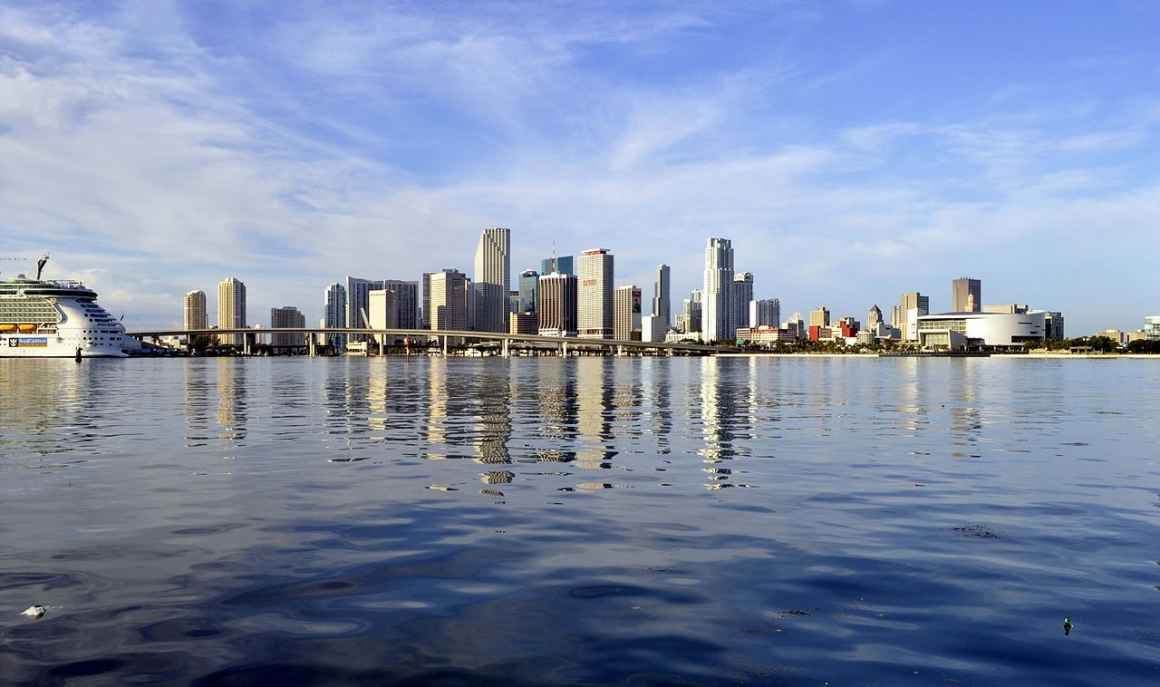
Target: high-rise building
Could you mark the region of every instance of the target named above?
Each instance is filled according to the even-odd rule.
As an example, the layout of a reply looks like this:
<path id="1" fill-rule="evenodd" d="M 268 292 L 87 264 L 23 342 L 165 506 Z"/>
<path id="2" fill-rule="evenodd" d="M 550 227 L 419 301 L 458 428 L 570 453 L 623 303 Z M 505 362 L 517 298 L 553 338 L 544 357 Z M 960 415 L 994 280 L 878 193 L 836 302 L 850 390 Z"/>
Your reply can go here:
<path id="1" fill-rule="evenodd" d="M 483 229 L 475 253 L 473 287 L 475 298 L 475 330 L 489 332 L 507 332 L 510 308 L 508 298 L 510 290 L 510 250 L 511 244 L 510 229 L 500 227 Z"/>
<path id="2" fill-rule="evenodd" d="M 969 312 L 982 312 L 981 281 L 973 278 L 962 277 L 952 281 L 952 312 L 960 313 Z"/>
<path id="3" fill-rule="evenodd" d="M 641 289 L 633 284 L 616 288 L 614 296 L 614 331 L 613 338 L 621 341 L 634 340 L 641 341 L 641 329 L 642 325 L 641 312 Z"/>
<path id="4" fill-rule="evenodd" d="M 579 272 L 579 337 L 586 338 L 609 339 L 614 335 L 613 289 L 614 273 L 614 257 L 608 249 L 591 249 L 583 252 L 580 257 Z"/>
<path id="5" fill-rule="evenodd" d="M 753 299 L 754 281 L 752 273 L 748 272 L 741 272 L 735 276 L 732 286 L 732 297 L 733 324 L 734 328 L 747 328 L 751 326 L 749 317 L 750 303 Z"/>
<path id="6" fill-rule="evenodd" d="M 429 274 L 430 294 L 430 313 L 431 331 L 462 331 L 468 328 L 470 297 L 469 281 L 465 274 L 456 270 L 444 269 L 443 271 Z"/>
<path id="7" fill-rule="evenodd" d="M 540 274 L 544 275 L 556 273 L 568 275 L 574 275 L 574 260 L 573 256 L 555 256 L 542 260 Z"/>
<path id="8" fill-rule="evenodd" d="M 1160 340 L 1160 315 L 1153 315 L 1151 316 L 1146 316 L 1143 329 L 1144 335 L 1147 340 Z"/>
<path id="9" fill-rule="evenodd" d="M 535 270 L 525 270 L 520 274 L 519 305 L 517 312 L 522 313 L 532 313 L 536 312 L 539 275 Z"/>
<path id="10" fill-rule="evenodd" d="M 434 319 L 431 307 L 431 277 L 440 272 L 422 273 L 422 303 L 420 329 L 434 329 Z M 446 273 L 453 272 L 457 272 L 457 270 L 450 268 L 443 268 L 441 272 Z"/>
<path id="11" fill-rule="evenodd" d="M 892 326 L 899 330 L 903 340 L 912 341 L 918 341 L 918 316 L 929 315 L 929 297 L 922 295 L 918 292 L 910 292 L 902 295 L 899 304 L 892 308 Z"/>
<path id="12" fill-rule="evenodd" d="M 810 314 L 809 327 L 830 327 L 830 311 L 825 306 L 819 306 L 816 309 L 811 311 Z"/>
<path id="13" fill-rule="evenodd" d="M 882 312 L 876 304 L 869 309 L 867 317 L 867 329 L 876 330 L 879 324 L 883 322 Z"/>
<path id="14" fill-rule="evenodd" d="M 734 280 L 734 254 L 730 239 L 713 237 L 708 239 L 705 255 L 702 325 L 702 338 L 706 343 L 731 341 L 735 340 L 735 331 L 732 302 L 732 284 Z"/>
<path id="15" fill-rule="evenodd" d="M 671 322 L 671 302 L 670 269 L 668 265 L 662 264 L 657 267 L 656 277 L 654 282 L 652 306 L 652 315 L 657 319 L 652 326 L 666 330 Z"/>
<path id="16" fill-rule="evenodd" d="M 668 326 L 662 323 L 661 318 L 656 315 L 642 316 L 641 335 L 641 341 L 653 343 L 664 342 L 668 332 Z"/>
<path id="17" fill-rule="evenodd" d="M 571 274 L 553 273 L 541 275 L 537 291 L 538 299 L 536 310 L 538 318 L 538 331 L 541 336 L 572 337 L 577 335 L 578 278 Z"/>
<path id="18" fill-rule="evenodd" d="M 346 316 L 347 300 L 345 287 L 339 283 L 333 283 L 324 292 L 324 315 L 322 319 L 322 326 L 326 328 L 342 328 L 346 326 Z M 342 334 L 326 334 L 326 343 L 340 348 L 345 348 L 346 336 Z"/>
<path id="19" fill-rule="evenodd" d="M 187 293 L 184 298 L 183 306 L 183 322 L 185 330 L 206 329 L 209 327 L 207 314 L 206 295 L 204 291 L 199 290 L 195 290 Z"/>
<path id="20" fill-rule="evenodd" d="M 410 329 L 419 329 L 419 317 L 418 313 L 419 301 L 418 291 L 419 287 L 418 282 L 401 280 L 384 280 L 382 288 L 394 294 L 394 300 L 397 310 L 397 324 L 391 328 Z"/>
<path id="21" fill-rule="evenodd" d="M 694 289 L 691 293 L 689 298 L 683 300 L 683 308 L 681 318 L 684 333 L 690 334 L 694 333 L 701 334 L 703 327 L 703 295 L 700 290 Z"/>
<path id="22" fill-rule="evenodd" d="M 751 300 L 749 304 L 748 322 L 747 326 L 755 328 L 765 326 L 778 328 L 780 320 L 780 303 L 778 299 L 771 299 Z"/>
<path id="23" fill-rule="evenodd" d="M 246 288 L 244 283 L 232 276 L 218 283 L 218 329 L 237 329 L 246 327 Z M 219 343 L 238 346 L 243 345 L 244 335 L 240 334 L 219 335 Z"/>
<path id="24" fill-rule="evenodd" d="M 400 301 L 398 297 L 398 291 L 387 288 L 370 291 L 368 295 L 368 327 L 372 329 L 393 329 L 400 328 Z M 380 347 L 392 343 L 396 337 L 379 334 L 374 334 L 373 338 Z"/>
<path id="25" fill-rule="evenodd" d="M 383 288 L 383 280 L 370 280 L 347 276 L 346 281 L 346 290 L 347 304 L 345 321 L 346 327 L 358 329 L 367 327 L 367 322 L 364 315 L 367 311 L 369 304 L 369 292 L 373 290 L 379 290 Z M 351 341 L 363 341 L 367 338 L 361 334 L 352 334 L 347 338 Z"/>
<path id="26" fill-rule="evenodd" d="M 1044 333 L 1045 339 L 1056 340 L 1062 340 L 1066 338 L 1065 333 L 1065 321 L 1062 312 L 1056 311 L 1047 311 L 1044 313 L 1045 323 Z"/>
<path id="27" fill-rule="evenodd" d="M 508 295 L 508 301 L 507 314 L 516 313 L 520 312 L 520 292 L 517 290 L 511 290 Z"/>
<path id="28" fill-rule="evenodd" d="M 305 328 L 305 316 L 298 308 L 291 306 L 285 306 L 280 308 L 272 308 L 270 314 L 270 328 Z M 276 333 L 271 335 L 271 346 L 276 348 L 289 347 L 301 347 L 305 345 L 305 335 L 300 333 Z"/>
<path id="29" fill-rule="evenodd" d="M 539 326 L 538 317 L 535 312 L 513 312 L 509 314 L 509 334 L 532 335 L 537 335 Z"/>

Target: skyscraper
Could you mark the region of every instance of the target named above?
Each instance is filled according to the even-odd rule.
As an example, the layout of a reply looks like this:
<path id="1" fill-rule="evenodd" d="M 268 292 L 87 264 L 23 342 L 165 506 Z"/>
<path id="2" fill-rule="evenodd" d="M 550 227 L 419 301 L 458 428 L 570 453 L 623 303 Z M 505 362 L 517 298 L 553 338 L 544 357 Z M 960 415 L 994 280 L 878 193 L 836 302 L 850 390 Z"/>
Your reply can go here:
<path id="1" fill-rule="evenodd" d="M 867 329 L 876 330 L 878 326 L 883 320 L 882 312 L 876 304 L 869 309 L 867 317 Z"/>
<path id="2" fill-rule="evenodd" d="M 328 287 L 324 293 L 324 315 L 322 323 L 325 328 L 342 328 L 346 326 L 346 319 L 347 300 L 345 287 L 339 283 L 334 283 Z M 346 336 L 342 334 L 327 334 L 326 343 L 340 348 L 345 348 Z"/>
<path id="3" fill-rule="evenodd" d="M 683 300 L 683 306 L 682 320 L 685 327 L 685 333 L 702 333 L 703 329 L 703 295 L 701 291 L 694 289 L 691 293 L 689 298 Z"/>
<path id="4" fill-rule="evenodd" d="M 705 342 L 722 342 L 735 340 L 735 330 L 732 303 L 732 285 L 734 278 L 734 254 L 730 240 L 722 238 L 710 238 L 706 247 L 705 259 L 702 322 L 702 337 Z"/>
<path id="5" fill-rule="evenodd" d="M 732 284 L 732 295 L 733 327 L 738 328 L 750 327 L 749 309 L 750 303 L 753 299 L 753 290 L 754 282 L 752 272 L 743 272 L 736 275 Z"/>
<path id="6" fill-rule="evenodd" d="M 539 279 L 540 274 L 533 270 L 526 270 L 521 273 L 520 277 L 519 304 L 518 313 L 534 313 L 537 309 L 537 298 Z"/>
<path id="7" fill-rule="evenodd" d="M 583 252 L 580 257 L 579 273 L 579 336 L 583 338 L 609 339 L 613 337 L 614 329 L 613 295 L 614 265 L 613 255 L 606 249 L 592 249 Z"/>
<path id="8" fill-rule="evenodd" d="M 537 292 L 538 296 L 537 308 L 539 335 L 544 336 L 572 337 L 577 335 L 577 314 L 578 280 L 576 276 L 569 274 L 554 273 L 540 276 Z"/>
<path id="9" fill-rule="evenodd" d="M 345 326 L 349 328 L 366 328 L 368 325 L 364 317 L 369 305 L 369 291 L 374 290 L 379 290 L 383 288 L 383 282 L 352 277 L 348 276 L 346 280 L 346 290 L 347 304 L 345 320 Z M 366 339 L 365 335 L 359 334 L 349 335 L 349 341 L 362 341 Z"/>
<path id="10" fill-rule="evenodd" d="M 952 312 L 982 312 L 981 288 L 981 281 L 973 278 L 962 277 L 952 281 Z"/>
<path id="11" fill-rule="evenodd" d="M 419 329 L 418 308 L 418 282 L 399 280 L 384 280 L 382 289 L 392 292 L 397 312 L 397 324 L 391 328 Z"/>
<path id="12" fill-rule="evenodd" d="M 753 300 L 749 302 L 749 321 L 747 325 L 741 325 L 755 328 L 765 326 L 779 328 L 780 314 L 780 304 L 779 299 L 771 299 Z"/>
<path id="13" fill-rule="evenodd" d="M 662 264 L 658 266 L 654 284 L 652 306 L 652 315 L 658 319 L 654 323 L 654 327 L 666 329 L 671 322 L 671 302 L 670 269 L 668 265 Z"/>
<path id="14" fill-rule="evenodd" d="M 208 329 L 208 324 L 206 298 L 205 292 L 200 290 L 195 290 L 187 293 L 184 298 L 183 317 L 184 329 L 188 330 L 199 329 Z"/>
<path id="15" fill-rule="evenodd" d="M 368 327 L 372 329 L 393 329 L 400 328 L 400 301 L 398 297 L 398 291 L 387 288 L 370 291 L 368 295 Z M 380 334 L 376 334 L 372 337 L 380 347 L 391 343 L 395 337 L 390 337 Z"/>
<path id="16" fill-rule="evenodd" d="M 622 341 L 635 340 L 640 340 L 642 323 L 641 316 L 641 289 L 633 284 L 616 288 L 614 296 L 614 339 Z"/>
<path id="17" fill-rule="evenodd" d="M 817 306 L 819 307 L 810 312 L 810 316 L 809 327 L 830 327 L 830 312 L 825 306 Z"/>
<path id="18" fill-rule="evenodd" d="M 235 277 L 231 277 L 219 282 L 218 291 L 218 329 L 237 329 L 246 327 L 246 285 Z M 219 337 L 219 342 L 225 344 L 239 346 L 243 345 L 244 334 L 231 334 Z"/>
<path id="19" fill-rule="evenodd" d="M 429 274 L 430 292 L 430 321 L 432 331 L 467 330 L 469 298 L 468 280 L 466 275 L 456 270 L 446 270 Z"/>
<path id="20" fill-rule="evenodd" d="M 554 256 L 542 260 L 540 273 L 544 275 L 556 273 L 563 274 L 575 274 L 574 267 L 574 260 L 573 256 Z"/>
<path id="21" fill-rule="evenodd" d="M 510 289 L 510 229 L 498 227 L 483 229 L 475 253 L 473 284 L 475 298 L 475 318 L 474 329 L 478 331 L 495 332 L 507 332 L 509 307 L 508 296 Z"/>
<path id="22" fill-rule="evenodd" d="M 271 308 L 270 323 L 271 328 L 305 328 L 305 316 L 294 306 L 285 306 L 280 308 Z M 271 347 L 300 347 L 305 345 L 305 335 L 298 333 L 276 333 L 271 335 Z"/>
<path id="23" fill-rule="evenodd" d="M 892 308 L 892 327 L 899 329 L 902 339 L 909 341 L 918 341 L 917 327 L 918 317 L 929 314 L 929 297 L 922 295 L 918 292 L 911 292 L 902 294 L 899 304 Z"/>

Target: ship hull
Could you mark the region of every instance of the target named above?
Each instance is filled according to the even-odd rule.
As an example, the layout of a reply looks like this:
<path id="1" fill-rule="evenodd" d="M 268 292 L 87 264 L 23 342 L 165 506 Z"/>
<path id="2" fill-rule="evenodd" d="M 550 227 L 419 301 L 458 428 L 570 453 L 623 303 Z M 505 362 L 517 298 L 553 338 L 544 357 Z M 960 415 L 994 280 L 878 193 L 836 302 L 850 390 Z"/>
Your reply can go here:
<path id="1" fill-rule="evenodd" d="M 65 339 L 54 335 L 0 335 L 0 358 L 74 358 L 79 347 L 83 358 L 123 358 L 128 356 L 119 346 L 97 343 L 77 346 Z"/>

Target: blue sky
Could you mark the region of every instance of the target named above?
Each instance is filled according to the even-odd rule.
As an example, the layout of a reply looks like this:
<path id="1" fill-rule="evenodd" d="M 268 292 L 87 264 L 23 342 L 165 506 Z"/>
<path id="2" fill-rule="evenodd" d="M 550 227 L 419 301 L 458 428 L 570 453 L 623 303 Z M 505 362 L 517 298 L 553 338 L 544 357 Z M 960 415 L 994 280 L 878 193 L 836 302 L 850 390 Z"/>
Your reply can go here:
<path id="1" fill-rule="evenodd" d="M 982 278 L 984 301 L 1064 310 L 1073 336 L 1112 326 L 1134 329 L 1160 309 L 1160 46 L 1160 5 L 1150 2 L 919 3 L 884 0 L 741 3 L 555 3 L 205 2 L 49 3 L 6 0 L 0 7 L 0 254 L 53 253 L 53 275 L 83 277 L 131 327 L 179 323 L 181 294 L 202 287 L 214 302 L 217 280 L 234 274 L 249 284 L 250 321 L 266 323 L 271 305 L 295 304 L 316 320 L 324 286 L 345 276 L 418 279 L 420 272 L 453 265 L 468 271 L 480 228 L 499 225 L 513 228 L 513 271 L 536 266 L 542 256 L 602 246 L 617 254 L 617 282 L 648 285 L 657 262 L 673 265 L 674 300 L 699 284 L 706 237 L 733 238 L 738 270 L 754 271 L 758 296 L 781 298 L 785 314 L 820 304 L 861 318 L 874 302 L 886 309 L 906 290 L 927 292 L 936 311 L 949 307 L 951 278 L 965 274 Z"/>

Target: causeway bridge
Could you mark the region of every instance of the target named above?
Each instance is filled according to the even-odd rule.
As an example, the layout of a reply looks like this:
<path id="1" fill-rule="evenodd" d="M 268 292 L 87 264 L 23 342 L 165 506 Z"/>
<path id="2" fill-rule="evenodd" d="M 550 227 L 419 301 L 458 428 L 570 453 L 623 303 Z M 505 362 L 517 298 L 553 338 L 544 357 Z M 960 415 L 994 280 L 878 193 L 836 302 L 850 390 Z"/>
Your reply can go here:
<path id="1" fill-rule="evenodd" d="M 669 343 L 573 337 L 556 337 L 498 332 L 414 329 L 330 328 L 272 328 L 172 329 L 131 331 L 126 334 L 141 341 L 166 337 L 184 337 L 190 346 L 195 338 L 228 335 L 241 335 L 243 352 L 249 355 L 257 341 L 257 337 L 278 334 L 290 334 L 305 335 L 305 346 L 312 357 L 317 354 L 317 335 L 362 335 L 386 341 L 408 338 L 413 340 L 412 347 L 427 348 L 427 342 L 434 340 L 445 355 L 449 353 L 453 341 L 464 342 L 497 342 L 502 356 L 509 357 L 514 343 L 529 348 L 553 350 L 566 357 L 573 350 L 604 350 L 623 355 L 631 351 L 648 352 L 659 355 L 712 355 L 723 351 L 720 347 L 694 343 Z"/>

